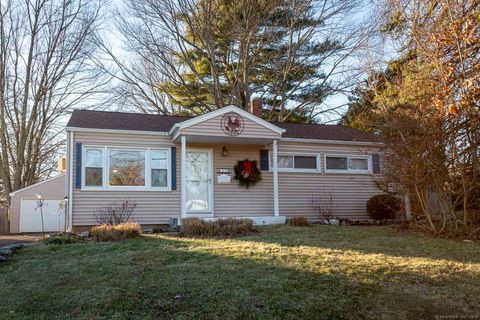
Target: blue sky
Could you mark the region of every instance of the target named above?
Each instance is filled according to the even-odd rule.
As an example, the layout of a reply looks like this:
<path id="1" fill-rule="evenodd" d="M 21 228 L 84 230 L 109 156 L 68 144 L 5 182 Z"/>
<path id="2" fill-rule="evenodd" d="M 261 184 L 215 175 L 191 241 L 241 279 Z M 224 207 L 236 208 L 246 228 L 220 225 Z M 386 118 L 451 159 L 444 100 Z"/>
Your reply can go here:
<path id="1" fill-rule="evenodd" d="M 109 4 L 106 12 L 109 17 L 109 20 L 102 34 L 104 38 L 116 54 L 121 57 L 128 58 L 128 54 L 122 47 L 122 37 L 116 28 L 114 18 L 116 10 L 123 11 L 123 0 L 112 0 Z M 365 68 L 365 70 L 372 67 L 372 65 L 376 68 L 383 68 L 384 62 L 379 56 L 383 55 L 384 53 L 379 54 L 368 48 L 371 44 L 368 44 L 362 51 L 353 56 L 348 60 L 348 64 L 352 66 L 352 68 Z M 336 94 L 326 99 L 322 108 L 329 109 L 334 107 L 343 106 L 349 101 L 345 94 Z M 353 24 L 363 19 L 369 18 L 372 12 L 373 8 L 370 1 L 365 0 L 363 7 L 355 14 L 350 17 Z M 331 113 L 321 121 L 333 123 L 339 118 L 339 114 Z M 117 106 L 113 106 L 109 109 L 124 109 L 123 106 Z M 364 75 L 355 80 L 360 81 L 364 76 Z M 345 108 L 338 110 L 339 111 L 345 110 Z M 377 43 L 375 46 L 378 49 Z"/>

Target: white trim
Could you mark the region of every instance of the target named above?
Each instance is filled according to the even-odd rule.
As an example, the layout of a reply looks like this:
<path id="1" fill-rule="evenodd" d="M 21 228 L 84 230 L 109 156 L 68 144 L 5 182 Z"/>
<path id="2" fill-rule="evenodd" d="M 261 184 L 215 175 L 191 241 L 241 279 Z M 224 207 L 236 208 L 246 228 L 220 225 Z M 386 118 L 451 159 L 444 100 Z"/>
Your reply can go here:
<path id="1" fill-rule="evenodd" d="M 283 142 L 289 142 L 308 143 L 323 144 L 344 145 L 365 146 L 382 146 L 385 144 L 382 142 L 374 142 L 352 141 L 333 140 L 315 139 L 293 138 L 281 138 L 280 141 Z"/>
<path id="2" fill-rule="evenodd" d="M 373 170 L 372 165 L 372 156 L 370 155 L 366 155 L 344 154 L 335 154 L 327 153 L 329 154 L 324 154 L 324 165 L 325 173 L 351 174 L 372 174 Z M 329 157 L 343 157 L 347 158 L 347 168 L 346 170 L 336 169 L 327 169 L 327 163 L 326 158 Z M 348 169 L 348 158 L 365 159 L 368 161 L 368 170 L 356 170 Z"/>
<path id="3" fill-rule="evenodd" d="M 308 169 L 302 168 L 298 169 L 294 168 L 278 168 L 278 172 L 302 173 L 321 173 L 320 153 L 313 153 L 291 152 L 279 152 L 277 156 L 294 156 L 292 157 L 299 156 L 312 156 L 316 157 L 316 169 Z M 272 161 L 271 152 L 269 149 L 269 171 L 272 172 Z M 278 162 L 278 157 L 277 160 Z"/>
<path id="4" fill-rule="evenodd" d="M 75 132 L 83 132 L 104 133 L 110 133 L 131 134 L 151 135 L 158 136 L 168 136 L 170 132 L 158 131 L 145 131 L 139 130 L 117 129 L 113 129 L 93 128 L 71 127 L 65 127 L 66 131 Z"/>
<path id="5" fill-rule="evenodd" d="M 273 178 L 274 198 L 274 213 L 275 217 L 279 217 L 279 196 L 278 175 L 278 169 L 277 148 L 277 140 L 273 140 Z"/>
<path id="6" fill-rule="evenodd" d="M 258 124 L 271 130 L 280 135 L 287 130 L 274 125 L 269 122 L 262 119 L 248 112 L 233 105 L 227 106 L 210 112 L 176 124 L 170 129 L 169 134 L 172 135 L 176 132 L 182 130 L 191 126 L 230 112 L 234 112 Z M 174 136 L 174 140 L 178 137 L 178 133 Z"/>
<path id="7" fill-rule="evenodd" d="M 73 167 L 74 159 L 73 161 L 74 155 L 74 132 L 69 132 L 69 152 L 68 154 L 69 158 L 68 165 L 69 169 L 68 190 L 68 218 L 66 231 L 71 233 L 73 226 L 73 185 L 74 187 L 73 180 Z"/>
<path id="8" fill-rule="evenodd" d="M 186 136 L 181 136 L 181 166 L 180 170 L 181 176 L 181 187 L 180 185 L 181 191 L 181 218 L 185 218 L 186 216 L 186 187 L 185 189 L 186 183 L 186 174 L 184 169 L 186 166 Z"/>
<path id="9" fill-rule="evenodd" d="M 213 149 L 209 148 L 186 148 L 185 157 L 185 165 L 180 169 L 185 172 L 186 161 L 186 152 L 207 152 L 208 154 L 209 165 L 208 168 L 208 177 L 209 185 L 208 183 L 209 192 L 209 206 L 208 210 L 202 210 L 188 211 L 186 207 L 186 175 L 185 178 L 185 189 L 185 193 L 184 204 L 183 202 L 185 213 L 185 217 L 214 217 L 214 192 L 213 169 Z"/>
<path id="10" fill-rule="evenodd" d="M 156 148 L 122 146 L 82 145 L 82 173 L 81 190 L 90 191 L 163 191 L 171 191 L 171 155 L 170 148 Z M 141 186 L 109 186 L 109 173 L 110 175 L 109 166 L 109 154 L 111 150 L 122 150 L 143 151 L 145 156 L 144 177 L 145 181 L 145 185 Z M 102 149 L 102 160 L 103 164 L 102 171 L 102 186 L 85 186 L 85 180 L 86 176 L 85 172 L 86 164 L 86 151 L 89 149 Z M 150 152 L 152 151 L 166 151 L 167 155 L 167 187 L 151 187 L 151 176 L 150 163 L 151 159 Z"/>
<path id="11" fill-rule="evenodd" d="M 230 217 L 228 218 L 241 219 L 248 219 L 252 220 L 255 226 L 267 225 L 284 224 L 286 223 L 286 216 L 258 216 L 252 217 L 244 216 L 246 217 L 240 216 L 236 216 L 234 217 Z M 225 219 L 228 217 L 206 217 L 201 220 L 210 221 L 216 221 L 221 219 Z"/>
<path id="12" fill-rule="evenodd" d="M 61 177 L 65 177 L 65 174 L 61 174 L 56 176 L 36 183 L 31 185 L 15 191 L 10 193 L 9 196 L 11 197 L 16 196 L 17 193 L 21 192 L 45 183 L 49 182 L 53 180 Z"/>

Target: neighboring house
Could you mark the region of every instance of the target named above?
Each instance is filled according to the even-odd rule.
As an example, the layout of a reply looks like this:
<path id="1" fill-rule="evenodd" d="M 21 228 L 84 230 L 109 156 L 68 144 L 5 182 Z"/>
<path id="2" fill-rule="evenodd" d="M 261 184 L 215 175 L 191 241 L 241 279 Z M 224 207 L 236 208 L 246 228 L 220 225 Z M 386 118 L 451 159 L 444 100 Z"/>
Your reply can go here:
<path id="1" fill-rule="evenodd" d="M 169 224 L 172 218 L 193 217 L 215 218 L 226 217 L 245 217 L 254 219 L 257 224 L 284 223 L 286 218 L 302 216 L 318 220 L 318 213 L 312 208 L 312 195 L 332 193 L 334 198 L 334 216 L 353 219 L 366 219 L 365 202 L 373 195 L 379 193 L 374 181 L 380 174 L 380 141 L 375 135 L 344 126 L 268 122 L 255 115 L 261 113 L 261 101 L 253 100 L 249 113 L 232 105 L 197 117 L 170 116 L 79 110 L 74 111 L 67 125 L 67 152 L 66 193 L 68 198 L 67 229 L 82 229 L 96 224 L 95 210 L 114 202 L 135 201 L 137 205 L 131 218 L 143 225 Z M 246 189 L 233 178 L 233 169 L 237 162 L 245 160 L 257 160 L 262 180 Z M 22 231 L 17 223 L 12 223 L 12 232 Z"/>

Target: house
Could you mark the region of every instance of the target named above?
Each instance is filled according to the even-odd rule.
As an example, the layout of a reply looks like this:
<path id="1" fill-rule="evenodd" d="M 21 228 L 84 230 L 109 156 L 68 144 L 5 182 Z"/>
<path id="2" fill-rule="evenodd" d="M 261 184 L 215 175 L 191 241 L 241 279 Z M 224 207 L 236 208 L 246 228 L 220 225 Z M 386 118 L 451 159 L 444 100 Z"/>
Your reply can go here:
<path id="1" fill-rule="evenodd" d="M 262 106 L 260 100 L 253 100 L 248 112 L 233 105 L 195 117 L 153 115 L 99 111 L 75 110 L 67 125 L 67 170 L 65 176 L 65 192 L 53 198 L 68 198 L 66 225 L 68 230 L 81 230 L 96 224 L 95 211 L 111 203 L 129 200 L 137 204 L 132 217 L 137 222 L 148 226 L 169 224 L 172 218 L 199 217 L 210 219 L 226 217 L 250 217 L 258 224 L 284 223 L 286 218 L 302 216 L 317 220 L 318 216 L 312 205 L 312 196 L 329 193 L 333 199 L 334 216 L 353 219 L 366 219 L 365 203 L 370 197 L 380 192 L 374 181 L 380 177 L 380 139 L 375 135 L 344 126 L 268 122 L 259 117 Z M 24 231 L 20 225 L 20 209 L 12 213 L 11 232 Z M 247 181 L 253 183 L 247 188 L 239 183 Z"/>

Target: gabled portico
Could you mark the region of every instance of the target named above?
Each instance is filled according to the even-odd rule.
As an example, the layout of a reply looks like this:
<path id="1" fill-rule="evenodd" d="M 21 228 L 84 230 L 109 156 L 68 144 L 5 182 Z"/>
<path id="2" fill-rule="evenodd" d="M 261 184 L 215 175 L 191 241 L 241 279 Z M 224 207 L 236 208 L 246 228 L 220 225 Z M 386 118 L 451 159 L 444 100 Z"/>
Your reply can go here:
<path id="1" fill-rule="evenodd" d="M 209 218 L 215 218 L 214 197 L 215 183 L 214 179 L 216 165 L 214 161 L 212 146 L 227 146 L 234 149 L 238 146 L 247 145 L 251 148 L 268 149 L 272 151 L 272 172 L 273 177 L 271 187 L 273 194 L 273 217 L 280 217 L 279 206 L 277 156 L 277 142 L 285 130 L 235 106 L 229 106 L 186 121 L 174 126 L 170 132 L 175 142 L 180 143 L 181 202 L 181 218 L 195 216 Z M 193 188 L 196 195 L 192 195 Z M 247 217 L 248 212 L 244 212 Z"/>

